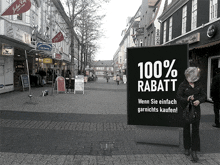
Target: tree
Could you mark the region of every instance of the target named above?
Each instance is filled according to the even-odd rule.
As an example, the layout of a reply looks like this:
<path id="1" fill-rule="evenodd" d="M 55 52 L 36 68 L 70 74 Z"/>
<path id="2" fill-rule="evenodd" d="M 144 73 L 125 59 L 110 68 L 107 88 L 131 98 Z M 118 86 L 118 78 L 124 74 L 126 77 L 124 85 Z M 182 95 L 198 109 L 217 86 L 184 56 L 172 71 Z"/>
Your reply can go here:
<path id="1" fill-rule="evenodd" d="M 91 42 L 95 40 L 100 37 L 99 32 L 97 29 L 100 24 L 100 20 L 99 22 L 98 19 L 102 20 L 101 19 L 102 16 L 98 16 L 96 13 L 96 10 L 101 7 L 102 4 L 105 3 L 109 2 L 111 0 L 62 0 L 63 3 L 66 10 L 67 15 L 69 18 L 71 25 L 70 29 L 71 35 L 71 50 L 72 58 L 71 62 L 72 74 L 74 74 L 74 56 L 75 58 L 74 49 L 74 42 L 75 30 L 77 33 L 77 35 L 80 35 L 81 55 L 81 72 L 82 70 L 82 63 L 84 60 L 84 67 L 85 69 L 85 64 L 89 61 L 87 60 L 90 58 L 91 61 L 91 56 L 88 59 L 88 55 L 93 56 L 91 54 L 95 52 L 96 48 L 94 50 L 95 44 Z"/>

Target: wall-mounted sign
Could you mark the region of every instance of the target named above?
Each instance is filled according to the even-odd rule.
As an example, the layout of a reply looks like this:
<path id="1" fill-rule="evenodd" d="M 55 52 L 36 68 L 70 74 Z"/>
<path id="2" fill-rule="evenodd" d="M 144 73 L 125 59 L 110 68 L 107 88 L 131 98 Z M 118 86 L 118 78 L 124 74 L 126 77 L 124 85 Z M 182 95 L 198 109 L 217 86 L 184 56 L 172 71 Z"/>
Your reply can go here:
<path id="1" fill-rule="evenodd" d="M 127 119 L 129 125 L 141 125 L 162 126 L 181 127 L 183 123 L 182 122 L 182 112 L 178 109 L 177 100 L 176 96 L 177 90 L 181 82 L 185 79 L 184 72 L 187 67 L 188 59 L 188 44 L 181 44 L 183 45 L 161 46 L 153 47 L 131 48 L 127 48 L 127 109 L 128 121 Z M 165 57 L 163 52 L 167 52 Z"/>
<path id="2" fill-rule="evenodd" d="M 52 63 L 52 59 L 50 58 L 44 58 L 43 61 L 43 63 L 47 64 L 51 64 Z"/>
<path id="3" fill-rule="evenodd" d="M 37 43 L 37 50 L 51 51 L 52 49 L 52 44 L 44 43 Z"/>
<path id="4" fill-rule="evenodd" d="M 13 38 L 20 41 L 25 43 L 27 44 L 31 44 L 31 34 L 28 33 L 22 30 L 20 29 L 22 28 L 16 27 L 16 25 L 11 26 L 9 23 L 6 23 L 5 26 L 5 33 L 8 37 Z"/>
<path id="5" fill-rule="evenodd" d="M 11 46 L 6 44 L 2 44 L 2 55 L 14 55 L 14 47 Z"/>
<path id="6" fill-rule="evenodd" d="M 196 34 L 191 35 L 187 37 L 177 41 L 176 43 L 178 44 L 182 44 L 186 43 L 190 44 L 200 41 L 200 33 L 196 33 Z"/>
<path id="7" fill-rule="evenodd" d="M 207 35 L 210 39 L 211 38 L 216 34 L 217 28 L 213 25 L 212 25 L 208 27 L 207 31 Z"/>

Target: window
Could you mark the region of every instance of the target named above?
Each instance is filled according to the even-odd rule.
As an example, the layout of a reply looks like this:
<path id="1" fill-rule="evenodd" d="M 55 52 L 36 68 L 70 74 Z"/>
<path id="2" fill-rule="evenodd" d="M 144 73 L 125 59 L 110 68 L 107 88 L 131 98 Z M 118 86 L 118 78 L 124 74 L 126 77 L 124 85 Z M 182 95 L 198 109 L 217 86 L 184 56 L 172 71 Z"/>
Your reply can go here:
<path id="1" fill-rule="evenodd" d="M 215 18 L 217 18 L 217 8 L 218 4 L 217 0 L 210 0 L 210 20 L 211 20 Z"/>
<path id="2" fill-rule="evenodd" d="M 186 33 L 186 28 L 187 14 L 187 8 L 186 4 L 183 8 L 182 13 L 182 34 Z"/>
<path id="3" fill-rule="evenodd" d="M 17 16 L 17 20 L 22 20 L 22 14 L 18 14 Z"/>
<path id="4" fill-rule="evenodd" d="M 173 21 L 172 16 L 169 20 L 169 41 L 172 40 L 172 23 Z"/>
<path id="5" fill-rule="evenodd" d="M 164 26 L 163 39 L 163 43 L 167 42 L 166 41 L 166 28 L 167 24 L 168 23 L 164 22 Z"/>
<path id="6" fill-rule="evenodd" d="M 191 24 L 191 28 L 192 30 L 196 28 L 197 26 L 197 0 L 192 0 L 192 15 Z"/>

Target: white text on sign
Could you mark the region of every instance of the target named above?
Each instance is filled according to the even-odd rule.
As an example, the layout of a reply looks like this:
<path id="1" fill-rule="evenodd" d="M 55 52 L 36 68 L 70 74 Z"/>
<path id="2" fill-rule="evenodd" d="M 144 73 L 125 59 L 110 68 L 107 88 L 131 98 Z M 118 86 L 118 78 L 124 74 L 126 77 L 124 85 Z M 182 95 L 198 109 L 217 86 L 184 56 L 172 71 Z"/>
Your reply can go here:
<path id="1" fill-rule="evenodd" d="M 175 69 L 173 69 L 176 59 L 173 59 L 171 63 L 170 62 L 169 60 L 166 60 L 162 62 L 160 61 L 156 61 L 153 63 L 149 61 L 144 63 L 142 62 L 138 63 L 138 66 L 140 70 L 140 79 L 138 82 L 138 92 L 148 92 L 167 91 L 171 91 L 169 90 L 175 91 L 176 89 L 176 84 L 177 80 L 176 78 L 178 75 L 178 71 Z M 162 72 L 165 70 L 167 70 L 164 77 L 166 79 L 162 78 L 164 73 Z M 142 79 L 148 79 L 144 81 Z M 171 87 L 171 89 L 168 88 Z"/>

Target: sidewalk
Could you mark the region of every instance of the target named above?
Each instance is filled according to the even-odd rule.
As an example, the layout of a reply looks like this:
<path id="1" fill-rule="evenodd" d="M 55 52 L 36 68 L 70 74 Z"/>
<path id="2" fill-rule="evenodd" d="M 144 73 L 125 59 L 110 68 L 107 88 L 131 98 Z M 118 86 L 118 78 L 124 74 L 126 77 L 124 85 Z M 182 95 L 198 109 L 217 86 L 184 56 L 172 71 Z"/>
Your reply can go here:
<path id="1" fill-rule="evenodd" d="M 126 85 L 122 84 L 118 85 L 112 80 L 108 83 L 101 79 L 96 82 L 90 82 L 85 84 L 85 94 L 55 94 L 44 97 L 41 96 L 41 91 L 47 89 L 51 91 L 49 87 L 37 88 L 32 88 L 33 99 L 28 99 L 28 91 L 22 92 L 13 92 L 0 95 L 0 132 L 1 136 L 0 151 L 0 164 L 40 164 L 52 164 L 101 165 L 121 165 L 138 164 L 142 165 L 149 164 L 193 164 L 187 156 L 183 155 L 182 132 L 180 128 L 180 147 L 145 144 L 140 144 L 135 142 L 135 126 L 131 126 L 127 125 L 126 92 Z M 198 154 L 200 159 L 198 164 L 220 164 L 220 147 L 219 138 L 220 134 L 218 129 L 211 126 L 214 120 L 212 104 L 205 102 L 202 106 L 202 117 L 200 130 L 201 142 L 201 152 Z"/>

